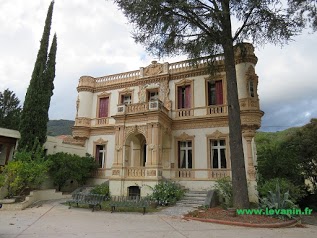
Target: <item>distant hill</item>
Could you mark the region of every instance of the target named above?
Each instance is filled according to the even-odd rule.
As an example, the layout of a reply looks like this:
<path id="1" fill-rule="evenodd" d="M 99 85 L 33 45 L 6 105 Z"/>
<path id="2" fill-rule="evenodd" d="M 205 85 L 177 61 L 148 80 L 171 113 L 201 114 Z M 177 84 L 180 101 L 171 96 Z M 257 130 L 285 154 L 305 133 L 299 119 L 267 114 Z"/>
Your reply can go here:
<path id="1" fill-rule="evenodd" d="M 47 135 L 53 136 L 64 135 L 71 135 L 72 133 L 71 127 L 75 126 L 74 125 L 74 121 L 70 120 L 64 120 L 60 119 L 62 120 L 51 120 L 48 122 L 47 129 Z"/>

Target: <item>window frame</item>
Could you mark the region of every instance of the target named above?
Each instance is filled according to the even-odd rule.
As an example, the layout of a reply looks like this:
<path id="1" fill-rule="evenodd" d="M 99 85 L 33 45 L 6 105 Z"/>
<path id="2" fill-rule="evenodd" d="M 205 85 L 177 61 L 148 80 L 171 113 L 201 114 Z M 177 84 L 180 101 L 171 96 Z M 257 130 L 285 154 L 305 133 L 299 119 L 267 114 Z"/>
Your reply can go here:
<path id="1" fill-rule="evenodd" d="M 98 167 L 98 169 L 106 169 L 107 163 L 107 156 L 108 152 L 107 145 L 108 141 L 107 141 L 100 139 L 97 141 L 93 142 L 93 153 L 95 160 L 98 164 L 99 166 L 100 164 L 99 162 L 100 160 L 99 156 L 97 161 L 97 146 L 104 146 L 103 153 L 104 156 L 103 157 L 101 164 L 101 167 Z"/>
<path id="2" fill-rule="evenodd" d="M 106 118 L 110 117 L 110 96 L 106 96 L 104 95 L 102 96 L 98 96 L 97 103 L 97 107 L 96 118 Z M 108 98 L 108 108 L 107 115 L 106 117 L 102 117 L 98 116 L 100 115 L 100 100 L 104 98 Z"/>
<path id="3" fill-rule="evenodd" d="M 190 109 L 195 107 L 194 102 L 194 80 L 186 79 L 184 79 L 180 81 L 175 83 L 175 106 L 175 110 L 183 110 Z M 190 107 L 188 108 L 178 108 L 178 103 L 179 105 L 178 98 L 178 89 L 179 87 L 183 87 L 185 86 L 190 86 L 190 92 L 191 96 L 190 103 Z"/>
<path id="4" fill-rule="evenodd" d="M 97 98 L 96 116 L 96 118 L 109 118 L 110 116 L 110 110 L 111 106 L 110 108 L 111 102 L 111 93 L 104 93 L 97 96 Z M 102 99 L 103 98 L 108 98 L 108 108 L 107 117 L 99 117 L 99 114 L 100 110 L 99 112 L 100 106 L 100 99 Z"/>
<path id="5" fill-rule="evenodd" d="M 118 96 L 118 105 L 122 105 L 126 103 L 123 103 L 122 98 L 127 95 L 130 95 L 131 99 L 130 105 L 131 104 L 135 103 L 134 102 L 133 95 L 134 97 L 133 91 L 135 90 L 131 89 L 124 89 L 124 90 L 117 92 L 119 93 Z"/>
<path id="6" fill-rule="evenodd" d="M 206 107 L 214 106 L 218 106 L 217 105 L 216 103 L 215 105 L 209 105 L 209 91 L 208 82 L 212 81 L 214 82 L 218 81 L 222 81 L 222 104 L 218 104 L 218 105 L 226 105 L 227 103 L 227 85 L 225 77 L 225 75 L 218 75 L 216 76 L 205 78 L 205 103 Z"/>
<path id="7" fill-rule="evenodd" d="M 146 98 L 147 102 L 149 102 L 155 100 L 159 100 L 159 88 L 150 88 L 152 89 L 147 89 L 146 92 Z M 150 99 L 150 93 L 154 93 L 153 92 L 157 93 L 157 98 L 155 99 Z"/>
<path id="8" fill-rule="evenodd" d="M 207 164 L 207 168 L 213 170 L 230 170 L 231 168 L 230 154 L 229 139 L 229 135 L 224 133 L 222 133 L 217 130 L 213 133 L 208 135 L 206 135 L 207 155 L 207 160 L 208 158 Z M 227 165 L 226 168 L 221 168 L 221 164 L 220 167 L 219 169 L 219 163 L 218 164 L 218 168 L 213 168 L 212 157 L 212 147 L 211 142 L 214 141 L 221 141 L 219 140 L 224 140 L 225 142 L 225 147 L 226 165 Z M 221 162 L 221 157 L 220 160 Z M 219 157 L 218 160 L 219 161 Z"/>
<path id="9" fill-rule="evenodd" d="M 195 135 L 191 136 L 183 132 L 180 136 L 176 137 L 175 138 L 175 147 L 174 166 L 175 169 L 188 169 L 190 170 L 195 169 L 195 139 L 194 141 Z M 179 146 L 179 142 L 188 142 L 189 141 L 193 144 L 191 145 L 192 157 L 192 168 L 180 168 L 179 161 L 180 151 Z M 173 163 L 173 161 L 170 162 Z"/>

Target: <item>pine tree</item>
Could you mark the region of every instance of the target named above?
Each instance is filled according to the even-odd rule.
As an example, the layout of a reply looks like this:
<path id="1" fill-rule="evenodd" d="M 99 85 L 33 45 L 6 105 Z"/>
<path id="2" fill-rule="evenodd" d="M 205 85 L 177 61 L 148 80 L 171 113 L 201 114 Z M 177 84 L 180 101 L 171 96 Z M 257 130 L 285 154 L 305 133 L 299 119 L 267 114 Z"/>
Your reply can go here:
<path id="1" fill-rule="evenodd" d="M 245 51 L 240 43 L 247 41 L 257 44 L 263 44 L 268 42 L 277 43 L 285 43 L 302 30 L 302 24 L 289 15 L 279 0 L 172 0 L 113 0 L 122 9 L 129 22 L 133 24 L 135 30 L 133 36 L 136 42 L 144 45 L 148 51 L 157 56 L 171 56 L 183 53 L 187 54 L 190 58 L 197 58 L 203 56 L 211 57 L 216 54 L 223 54 L 224 58 L 227 87 L 228 116 L 229 124 L 229 138 L 233 191 L 233 205 L 237 208 L 247 208 L 249 204 L 242 138 L 242 132 L 238 94 L 234 50 L 234 45 L 238 45 L 241 51 Z M 210 64 L 211 73 L 216 73 Z"/>
<path id="2" fill-rule="evenodd" d="M 0 127 L 6 128 L 9 129 L 18 129 L 20 118 L 21 110 L 20 101 L 16 96 L 14 92 L 9 90 L 10 89 L 7 89 L 2 92 L 0 92 Z"/>
<path id="3" fill-rule="evenodd" d="M 20 122 L 20 128 L 21 138 L 19 142 L 19 149 L 31 150 L 35 140 L 38 140 L 41 145 L 45 144 L 46 138 L 48 115 L 48 110 L 53 88 L 52 84 L 55 76 L 55 69 L 56 43 L 56 35 L 54 38 L 50 53 L 49 60 L 48 57 L 49 40 L 53 11 L 54 1 L 52 1 L 49 7 L 45 23 L 44 30 L 40 44 L 40 48 L 38 52 L 37 57 L 32 75 L 28 89 L 26 94 Z M 54 73 L 50 72 L 54 69 Z"/>

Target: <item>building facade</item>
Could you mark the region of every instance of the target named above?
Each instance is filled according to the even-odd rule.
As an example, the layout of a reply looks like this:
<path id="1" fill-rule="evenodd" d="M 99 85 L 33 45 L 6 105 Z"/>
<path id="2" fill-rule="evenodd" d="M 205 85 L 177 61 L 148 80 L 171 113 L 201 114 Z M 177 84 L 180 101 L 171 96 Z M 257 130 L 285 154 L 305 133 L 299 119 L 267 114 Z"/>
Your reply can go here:
<path id="1" fill-rule="evenodd" d="M 213 60 L 216 73 L 210 76 L 207 69 L 209 59 L 205 58 L 200 59 L 193 65 L 190 60 L 173 63 L 160 63 L 153 61 L 148 67 L 142 67 L 138 70 L 96 78 L 88 76 L 82 76 L 77 87 L 78 95 L 76 106 L 77 111 L 73 132 L 73 136 L 76 141 L 86 147 L 87 152 L 94 156 L 100 167 L 93 176 L 96 183 L 109 180 L 111 195 L 126 195 L 138 193 L 142 196 L 149 194 L 153 186 L 163 179 L 170 179 L 178 182 L 185 187 L 191 190 L 210 190 L 217 179 L 231 175 L 226 81 L 223 55 L 216 55 Z M 244 54 L 236 47 L 235 52 L 235 59 L 237 74 L 238 91 L 241 113 L 241 120 L 243 132 L 243 142 L 249 191 L 251 201 L 256 200 L 255 179 L 256 154 L 255 150 L 254 137 L 256 131 L 260 126 L 263 113 L 259 107 L 259 100 L 257 92 L 258 78 L 255 72 L 257 58 L 254 54 L 254 47 L 249 44 L 244 44 Z"/>

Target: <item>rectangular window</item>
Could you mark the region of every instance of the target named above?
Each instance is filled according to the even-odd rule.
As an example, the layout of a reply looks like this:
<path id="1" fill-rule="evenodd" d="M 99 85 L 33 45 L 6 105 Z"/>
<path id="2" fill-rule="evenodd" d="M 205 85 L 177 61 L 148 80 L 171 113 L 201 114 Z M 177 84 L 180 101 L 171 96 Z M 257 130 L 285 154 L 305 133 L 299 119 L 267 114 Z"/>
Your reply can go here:
<path id="1" fill-rule="evenodd" d="M 192 168 L 192 141 L 179 141 L 178 144 L 178 152 L 179 150 L 178 157 L 178 164 L 179 168 L 190 169 Z"/>
<path id="2" fill-rule="evenodd" d="M 152 91 L 148 91 L 148 101 L 154 100 L 158 99 L 158 90 L 153 90 L 155 91 L 150 90 Z"/>
<path id="3" fill-rule="evenodd" d="M 99 101 L 99 114 L 98 116 L 99 118 L 108 117 L 109 97 L 104 97 L 106 98 L 100 98 Z"/>
<path id="4" fill-rule="evenodd" d="M 216 169 L 227 168 L 226 153 L 226 141 L 224 140 L 210 140 L 211 155 L 210 156 L 210 163 L 211 167 Z"/>
<path id="5" fill-rule="evenodd" d="M 121 104 L 131 104 L 132 100 L 131 99 L 131 94 L 124 94 L 126 95 L 122 95 L 121 98 Z"/>
<path id="6" fill-rule="evenodd" d="M 254 87 L 254 82 L 255 81 L 251 80 L 249 82 L 249 91 L 250 97 L 254 97 L 255 95 L 254 90 L 255 92 Z"/>
<path id="7" fill-rule="evenodd" d="M 219 105 L 223 104 L 223 89 L 222 82 L 221 80 L 219 81 L 208 81 L 208 105 Z"/>
<path id="8" fill-rule="evenodd" d="M 191 87 L 190 85 L 187 85 L 183 86 L 179 86 L 178 89 L 178 109 L 187 108 L 191 108 Z"/>
<path id="9" fill-rule="evenodd" d="M 106 154 L 106 146 L 104 145 L 96 145 L 96 151 L 95 158 L 99 166 L 99 168 L 105 168 Z"/>

